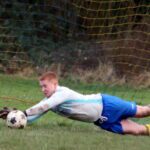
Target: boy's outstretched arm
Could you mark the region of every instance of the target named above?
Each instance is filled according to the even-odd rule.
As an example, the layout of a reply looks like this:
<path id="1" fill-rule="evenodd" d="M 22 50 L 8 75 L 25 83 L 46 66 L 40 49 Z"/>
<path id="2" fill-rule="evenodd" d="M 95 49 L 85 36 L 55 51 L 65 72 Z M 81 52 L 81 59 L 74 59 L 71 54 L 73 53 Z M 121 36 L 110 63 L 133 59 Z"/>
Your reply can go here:
<path id="1" fill-rule="evenodd" d="M 38 119 L 46 113 L 47 113 L 48 110 L 47 109 L 45 110 L 43 109 L 43 111 L 38 111 L 36 110 L 40 110 L 41 107 L 43 107 L 43 101 L 39 102 L 39 103 L 35 105 L 30 108 L 29 108 L 26 110 L 24 112 L 27 117 L 27 119 L 28 123 L 32 123 L 34 121 Z M 28 110 L 30 112 L 31 110 L 32 114 L 30 113 L 29 112 L 28 114 Z"/>
<path id="2" fill-rule="evenodd" d="M 13 110 L 17 109 L 16 108 L 10 109 L 12 108 L 5 107 L 4 108 L 0 110 L 0 118 L 4 120 L 6 120 L 7 116 L 9 113 L 10 112 Z M 39 115 L 28 116 L 25 114 L 27 117 L 28 124 L 29 123 L 31 123 L 39 118 L 43 115 L 46 113 L 44 113 Z"/>

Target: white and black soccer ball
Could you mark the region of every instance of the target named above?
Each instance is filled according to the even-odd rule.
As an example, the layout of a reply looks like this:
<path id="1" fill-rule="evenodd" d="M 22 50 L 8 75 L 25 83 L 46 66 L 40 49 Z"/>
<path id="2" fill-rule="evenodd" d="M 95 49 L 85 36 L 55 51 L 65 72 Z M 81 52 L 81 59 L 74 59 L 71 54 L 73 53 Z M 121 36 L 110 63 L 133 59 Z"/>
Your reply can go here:
<path id="1" fill-rule="evenodd" d="M 20 129 L 25 127 L 27 123 L 27 118 L 23 112 L 19 110 L 14 110 L 10 112 L 9 113 L 7 116 L 6 121 L 6 125 L 11 128 L 16 128 Z"/>

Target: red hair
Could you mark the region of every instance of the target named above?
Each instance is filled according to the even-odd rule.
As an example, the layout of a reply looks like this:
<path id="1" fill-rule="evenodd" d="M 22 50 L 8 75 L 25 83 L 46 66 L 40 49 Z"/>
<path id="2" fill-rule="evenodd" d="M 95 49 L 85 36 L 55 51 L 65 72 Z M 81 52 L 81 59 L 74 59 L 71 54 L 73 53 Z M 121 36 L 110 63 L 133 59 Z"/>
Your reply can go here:
<path id="1" fill-rule="evenodd" d="M 41 82 L 43 80 L 56 81 L 58 82 L 58 77 L 57 76 L 54 72 L 48 71 L 50 72 L 47 72 L 40 76 L 39 79 Z"/>

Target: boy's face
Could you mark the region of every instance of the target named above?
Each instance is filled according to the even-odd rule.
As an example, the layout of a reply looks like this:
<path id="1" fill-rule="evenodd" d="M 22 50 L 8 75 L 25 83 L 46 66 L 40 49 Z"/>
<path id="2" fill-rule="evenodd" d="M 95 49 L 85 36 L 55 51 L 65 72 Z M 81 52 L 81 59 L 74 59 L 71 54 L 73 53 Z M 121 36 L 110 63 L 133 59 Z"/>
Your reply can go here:
<path id="1" fill-rule="evenodd" d="M 46 80 L 42 80 L 38 82 L 40 82 L 41 89 L 44 94 L 47 98 L 51 96 L 56 90 L 57 84 L 57 82 L 53 81 Z"/>

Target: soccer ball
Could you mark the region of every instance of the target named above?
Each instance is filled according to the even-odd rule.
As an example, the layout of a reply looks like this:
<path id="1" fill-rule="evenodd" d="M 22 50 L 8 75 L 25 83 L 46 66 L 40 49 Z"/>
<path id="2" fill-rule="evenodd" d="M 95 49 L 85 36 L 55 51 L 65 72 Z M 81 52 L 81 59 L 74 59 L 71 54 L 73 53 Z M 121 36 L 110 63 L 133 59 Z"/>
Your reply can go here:
<path id="1" fill-rule="evenodd" d="M 17 128 L 21 129 L 25 127 L 27 123 L 27 118 L 23 112 L 19 110 L 14 110 L 10 112 L 9 112 L 6 119 L 6 125 L 11 128 Z"/>

